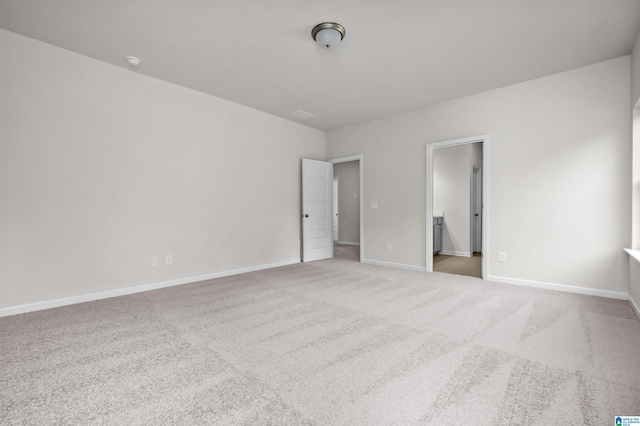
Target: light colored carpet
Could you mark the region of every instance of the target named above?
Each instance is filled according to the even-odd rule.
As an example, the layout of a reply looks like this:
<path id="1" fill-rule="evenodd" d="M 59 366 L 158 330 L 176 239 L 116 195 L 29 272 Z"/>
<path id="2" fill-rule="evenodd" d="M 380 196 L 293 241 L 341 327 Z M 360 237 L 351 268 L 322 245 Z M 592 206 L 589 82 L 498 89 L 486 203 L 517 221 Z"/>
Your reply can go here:
<path id="1" fill-rule="evenodd" d="M 609 425 L 616 415 L 640 415 L 640 324 L 628 302 L 498 284 L 456 275 L 402 271 L 338 259 L 285 267 L 0 319 L 0 425 L 204 425 L 416 425 L 420 424 L 529 425 Z"/>
<path id="2" fill-rule="evenodd" d="M 482 278 L 482 258 L 480 253 L 474 253 L 474 255 L 470 257 L 456 256 L 439 254 L 433 255 L 433 271 L 438 272 Z"/>

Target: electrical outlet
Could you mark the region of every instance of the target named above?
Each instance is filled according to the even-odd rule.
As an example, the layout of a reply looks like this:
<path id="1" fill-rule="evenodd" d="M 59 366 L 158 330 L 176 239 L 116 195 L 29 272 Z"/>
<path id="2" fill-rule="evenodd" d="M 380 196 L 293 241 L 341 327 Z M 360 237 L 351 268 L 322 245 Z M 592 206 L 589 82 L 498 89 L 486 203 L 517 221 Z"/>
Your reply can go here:
<path id="1" fill-rule="evenodd" d="M 158 266 L 158 258 L 156 257 L 151 257 L 151 258 L 150 262 L 152 267 Z"/>
<path id="2" fill-rule="evenodd" d="M 165 264 L 167 265 L 171 265 L 172 263 L 172 255 L 170 254 L 166 255 L 165 256 Z"/>
<path id="3" fill-rule="evenodd" d="M 391 243 L 386 243 L 385 248 L 386 251 L 391 251 Z"/>
<path id="4" fill-rule="evenodd" d="M 498 262 L 506 263 L 506 253 L 504 252 L 498 252 Z"/>

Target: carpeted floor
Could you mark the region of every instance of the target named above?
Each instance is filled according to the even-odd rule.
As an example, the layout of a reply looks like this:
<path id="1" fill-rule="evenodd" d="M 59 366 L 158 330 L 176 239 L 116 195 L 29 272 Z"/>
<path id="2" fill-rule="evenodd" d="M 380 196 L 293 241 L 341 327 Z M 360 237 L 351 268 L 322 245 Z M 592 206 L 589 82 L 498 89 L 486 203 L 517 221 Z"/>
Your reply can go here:
<path id="1" fill-rule="evenodd" d="M 482 278 L 482 260 L 481 253 L 474 253 L 474 255 L 470 257 L 437 254 L 433 256 L 433 271 L 438 272 Z"/>
<path id="2" fill-rule="evenodd" d="M 237 425 L 416 425 L 423 424 L 524 425 L 609 425 L 616 415 L 640 415 L 640 324 L 628 302 L 492 283 L 468 277 L 437 273 L 427 274 L 366 265 L 338 258 L 332 260 L 301 264 L 0 319 L 0 425 Z"/>

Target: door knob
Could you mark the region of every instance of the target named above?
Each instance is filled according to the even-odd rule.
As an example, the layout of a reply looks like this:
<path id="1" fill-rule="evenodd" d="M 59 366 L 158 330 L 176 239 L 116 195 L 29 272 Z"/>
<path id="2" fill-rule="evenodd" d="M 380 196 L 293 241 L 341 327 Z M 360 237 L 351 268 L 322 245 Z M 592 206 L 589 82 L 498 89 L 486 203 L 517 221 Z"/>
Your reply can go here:
<path id="1" fill-rule="evenodd" d="M 304 217 L 307 218 L 309 217 L 309 214 L 305 214 Z"/>

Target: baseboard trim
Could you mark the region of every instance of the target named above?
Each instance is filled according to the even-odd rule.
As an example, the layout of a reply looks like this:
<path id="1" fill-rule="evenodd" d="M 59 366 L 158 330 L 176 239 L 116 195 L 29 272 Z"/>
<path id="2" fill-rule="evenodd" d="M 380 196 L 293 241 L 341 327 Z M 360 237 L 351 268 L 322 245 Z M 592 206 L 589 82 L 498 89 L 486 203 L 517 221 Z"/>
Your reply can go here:
<path id="1" fill-rule="evenodd" d="M 452 251 L 441 250 L 438 254 L 454 256 L 467 257 L 472 257 L 472 253 L 468 252 L 464 252 Z"/>
<path id="2" fill-rule="evenodd" d="M 631 295 L 632 294 L 629 294 L 628 299 L 638 319 L 639 321 L 640 319 L 640 306 L 636 302 Z"/>
<path id="3" fill-rule="evenodd" d="M 367 259 L 363 259 L 362 263 L 367 264 L 378 266 L 390 267 L 398 269 L 402 269 L 412 271 L 425 272 L 427 268 L 413 265 L 401 264 L 397 263 L 380 261 Z"/>
<path id="4" fill-rule="evenodd" d="M 301 263 L 299 258 L 290 260 L 206 274 L 175 279 L 152 283 L 61 298 L 19 305 L 0 308 L 0 317 L 48 309 L 142 292 L 229 276 Z M 501 283 L 560 291 L 629 301 L 636 314 L 640 320 L 640 307 L 630 294 L 582 287 L 519 279 L 489 275 L 486 280 Z M 425 272 L 426 267 L 367 259 L 363 259 L 362 263 L 412 271 Z"/>
<path id="5" fill-rule="evenodd" d="M 360 243 L 349 242 L 339 241 L 333 241 L 337 244 L 344 245 L 356 246 L 360 246 Z"/>
<path id="6" fill-rule="evenodd" d="M 489 275 L 486 280 L 501 283 L 538 288 L 565 292 L 581 294 L 608 298 L 622 300 L 629 300 L 629 294 L 627 293 L 602 290 L 568 285 L 526 280 Z"/>
<path id="7" fill-rule="evenodd" d="M 300 263 L 300 259 L 293 259 L 284 261 L 224 271 L 163 281 L 116 289 L 102 291 L 67 297 L 1 308 L 0 309 L 0 317 L 1 317 L 42 310 L 93 301 L 164 288 L 229 276 L 296 264 Z"/>

